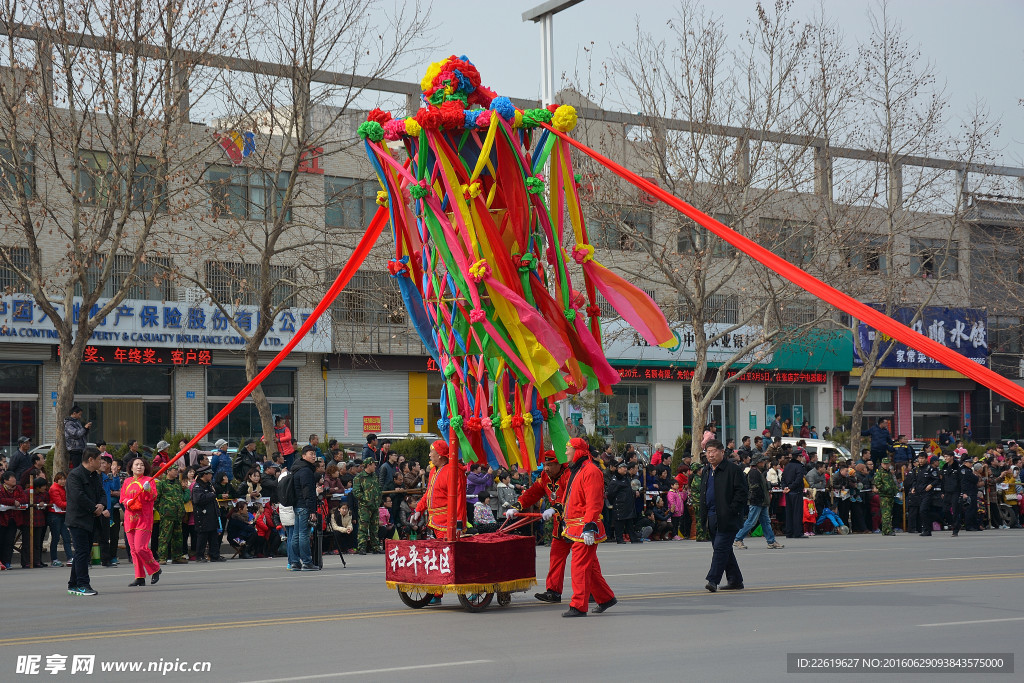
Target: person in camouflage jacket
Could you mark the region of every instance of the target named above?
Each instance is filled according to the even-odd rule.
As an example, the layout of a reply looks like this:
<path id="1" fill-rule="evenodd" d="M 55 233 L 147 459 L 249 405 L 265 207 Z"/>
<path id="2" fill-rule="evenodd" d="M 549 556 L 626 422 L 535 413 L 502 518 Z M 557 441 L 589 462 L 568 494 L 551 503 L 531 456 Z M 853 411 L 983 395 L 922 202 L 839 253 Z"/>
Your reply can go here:
<path id="1" fill-rule="evenodd" d="M 888 456 L 881 459 L 881 470 L 875 473 L 873 481 L 875 490 L 879 496 L 881 516 L 881 530 L 884 535 L 894 535 L 892 524 L 892 516 L 897 486 L 895 479 L 891 471 L 891 461 Z"/>
<path id="2" fill-rule="evenodd" d="M 688 483 L 689 489 L 688 504 L 691 510 L 691 518 L 695 520 L 696 525 L 695 541 L 710 541 L 710 537 L 699 513 L 701 498 L 701 484 L 702 478 L 700 474 L 702 465 L 697 462 L 693 462 L 690 467 L 692 473 Z"/>
<path id="3" fill-rule="evenodd" d="M 169 560 L 176 564 L 185 564 L 189 559 L 184 555 L 182 543 L 183 537 L 183 525 L 186 517 L 185 504 L 191 501 L 190 491 L 182 484 L 179 475 L 179 468 L 176 462 L 169 467 L 164 476 L 157 481 L 157 489 L 158 495 L 155 508 L 160 518 L 157 561 L 164 564 Z"/>
<path id="4" fill-rule="evenodd" d="M 362 555 L 368 552 L 380 553 L 378 534 L 379 524 L 379 509 L 381 505 L 382 493 L 379 480 L 375 473 L 376 465 L 371 459 L 365 462 L 364 470 L 353 479 L 353 495 L 357 501 L 358 513 L 357 553 Z"/>

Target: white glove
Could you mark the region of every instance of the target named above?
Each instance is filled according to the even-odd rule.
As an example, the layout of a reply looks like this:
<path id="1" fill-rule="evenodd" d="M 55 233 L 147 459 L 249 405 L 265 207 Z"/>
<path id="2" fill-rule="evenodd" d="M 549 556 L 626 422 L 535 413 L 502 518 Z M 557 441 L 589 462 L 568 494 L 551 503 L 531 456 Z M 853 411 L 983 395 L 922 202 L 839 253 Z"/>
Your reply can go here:
<path id="1" fill-rule="evenodd" d="M 421 513 L 417 511 L 418 512 L 414 512 L 410 519 L 410 521 L 413 525 L 417 525 L 420 521 L 422 517 Z"/>
<path id="2" fill-rule="evenodd" d="M 506 520 L 510 520 L 515 517 L 518 512 L 515 508 L 509 508 L 504 514 Z"/>
<path id="3" fill-rule="evenodd" d="M 542 519 L 545 521 L 549 520 L 553 517 L 556 512 L 554 508 L 548 507 L 550 508 L 545 509 L 542 515 Z"/>
<path id="4" fill-rule="evenodd" d="M 588 531 L 582 534 L 583 542 L 588 546 L 594 545 L 596 542 L 596 536 L 594 532 Z"/>
<path id="5" fill-rule="evenodd" d="M 148 481 L 143 484 L 143 490 L 147 492 L 151 490 L 150 482 Z"/>

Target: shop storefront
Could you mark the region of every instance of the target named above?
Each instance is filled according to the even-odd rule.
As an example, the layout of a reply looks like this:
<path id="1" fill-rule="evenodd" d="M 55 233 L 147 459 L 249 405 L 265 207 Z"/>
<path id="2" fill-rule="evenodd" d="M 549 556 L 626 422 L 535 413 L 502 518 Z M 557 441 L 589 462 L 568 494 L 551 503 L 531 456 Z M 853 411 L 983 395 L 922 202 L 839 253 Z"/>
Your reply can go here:
<path id="1" fill-rule="evenodd" d="M 24 362 L 0 362 L 0 449 L 9 454 L 17 445 L 19 437 L 24 436 L 37 443 L 40 429 L 39 420 L 39 379 L 41 363 L 26 361 Z"/>
<path id="2" fill-rule="evenodd" d="M 428 434 L 437 432 L 436 422 L 440 415 L 439 405 L 441 378 L 430 358 L 411 356 L 357 356 L 341 354 L 329 356 L 329 369 L 325 374 L 326 404 L 328 408 L 326 418 L 327 434 L 346 444 L 357 445 L 362 443 L 366 433 L 399 433 Z"/>

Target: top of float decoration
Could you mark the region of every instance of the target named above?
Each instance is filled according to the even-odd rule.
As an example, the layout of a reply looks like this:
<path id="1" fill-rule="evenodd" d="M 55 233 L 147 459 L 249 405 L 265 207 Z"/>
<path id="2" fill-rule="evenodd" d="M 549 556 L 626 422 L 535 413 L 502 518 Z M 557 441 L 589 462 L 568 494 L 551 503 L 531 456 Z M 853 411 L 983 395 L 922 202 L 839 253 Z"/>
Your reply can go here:
<path id="1" fill-rule="evenodd" d="M 531 129 L 547 123 L 560 132 L 572 131 L 577 122 L 577 113 L 571 105 L 550 105 L 546 108 L 518 109 L 507 97 L 499 96 L 481 83 L 479 72 L 466 56 L 452 56 L 431 64 L 421 82 L 422 98 L 425 105 L 411 118 L 394 118 L 391 113 L 374 108 L 357 130 L 361 138 L 377 142 L 382 140 L 397 141 L 409 136 L 418 137 L 422 129 L 448 131 L 485 130 L 490 126 L 492 116 L 499 116 L 516 129 Z"/>

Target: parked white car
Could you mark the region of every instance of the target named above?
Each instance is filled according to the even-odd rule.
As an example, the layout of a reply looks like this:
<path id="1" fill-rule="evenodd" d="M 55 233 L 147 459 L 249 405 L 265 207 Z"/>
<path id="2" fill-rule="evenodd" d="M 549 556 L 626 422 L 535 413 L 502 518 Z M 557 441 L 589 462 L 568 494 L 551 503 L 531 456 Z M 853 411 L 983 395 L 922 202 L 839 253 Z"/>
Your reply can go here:
<path id="1" fill-rule="evenodd" d="M 805 443 L 804 447 L 808 454 L 816 455 L 818 460 L 827 462 L 832 455 L 841 455 L 848 459 L 853 459 L 849 449 L 844 446 L 838 445 L 831 441 L 820 439 L 802 439 Z M 795 446 L 801 439 L 797 437 L 782 437 L 782 443 Z"/>

